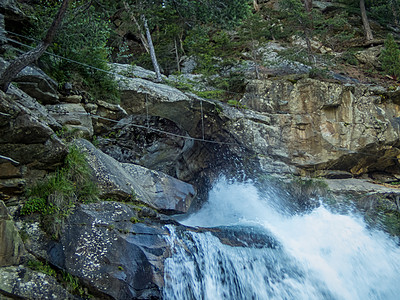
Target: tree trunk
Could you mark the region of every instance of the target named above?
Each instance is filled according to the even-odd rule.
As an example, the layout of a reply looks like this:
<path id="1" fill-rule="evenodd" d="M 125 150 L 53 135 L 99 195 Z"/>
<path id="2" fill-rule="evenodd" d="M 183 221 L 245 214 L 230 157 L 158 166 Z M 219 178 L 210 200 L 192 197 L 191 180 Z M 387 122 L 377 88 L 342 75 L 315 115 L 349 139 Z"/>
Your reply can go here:
<path id="1" fill-rule="evenodd" d="M 135 16 L 130 7 L 126 1 L 123 2 L 126 11 L 129 11 L 130 15 L 130 19 L 134 22 L 138 30 L 139 36 L 143 46 L 148 54 L 149 52 L 150 54 L 149 46 L 146 39 L 145 35 L 144 35 L 141 27 Z"/>
<path id="2" fill-rule="evenodd" d="M 163 81 L 162 78 L 155 51 L 152 41 L 151 33 L 150 32 L 147 21 L 146 17 L 143 14 L 141 17 L 142 19 L 146 34 L 147 40 L 149 46 L 150 54 L 153 65 L 156 75 L 156 80 L 157 82 L 161 82 Z"/>
<path id="3" fill-rule="evenodd" d="M 258 12 L 260 9 L 258 3 L 258 1 L 257 0 L 253 0 L 253 7 L 256 12 Z"/>
<path id="4" fill-rule="evenodd" d="M 177 70 L 180 74 L 181 71 L 180 64 L 179 52 L 178 45 L 176 38 L 174 40 L 175 51 L 176 59 L 177 66 Z"/>
<path id="5" fill-rule="evenodd" d="M 46 50 L 54 39 L 57 30 L 61 23 L 66 11 L 68 5 L 71 0 L 63 0 L 58 12 L 52 23 L 52 24 L 48 30 L 46 35 L 42 42 L 35 48 L 23 54 L 11 62 L 9 66 L 5 69 L 0 78 L 0 88 L 5 92 L 6 92 L 12 80 L 17 76 L 20 71 L 33 62 L 39 58 Z"/>
<path id="6" fill-rule="evenodd" d="M 365 0 L 360 0 L 360 8 L 363 25 L 365 34 L 366 40 L 369 41 L 373 40 L 373 36 L 369 23 L 366 12 L 365 5 Z"/>
<path id="7" fill-rule="evenodd" d="M 309 13 L 311 12 L 313 4 L 313 1 L 311 0 L 304 0 L 304 3 L 306 11 Z"/>

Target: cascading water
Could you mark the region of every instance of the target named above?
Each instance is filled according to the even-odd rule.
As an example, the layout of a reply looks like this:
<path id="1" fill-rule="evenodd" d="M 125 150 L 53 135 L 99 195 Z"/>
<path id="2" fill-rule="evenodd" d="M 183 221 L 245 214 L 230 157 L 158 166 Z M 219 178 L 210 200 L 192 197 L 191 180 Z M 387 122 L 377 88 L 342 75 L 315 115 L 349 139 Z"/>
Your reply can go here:
<path id="1" fill-rule="evenodd" d="M 369 229 L 359 216 L 334 213 L 322 205 L 308 213 L 291 215 L 277 208 L 277 194 L 270 190 L 259 191 L 251 182 L 244 183 L 232 182 L 222 179 L 211 190 L 208 201 L 200 211 L 181 221 L 183 225 L 202 228 L 193 231 L 168 225 L 170 233 L 167 239 L 173 254 L 165 261 L 165 287 L 163 295 L 164 299 L 342 299 L 400 299 L 400 248 L 383 232 Z"/>

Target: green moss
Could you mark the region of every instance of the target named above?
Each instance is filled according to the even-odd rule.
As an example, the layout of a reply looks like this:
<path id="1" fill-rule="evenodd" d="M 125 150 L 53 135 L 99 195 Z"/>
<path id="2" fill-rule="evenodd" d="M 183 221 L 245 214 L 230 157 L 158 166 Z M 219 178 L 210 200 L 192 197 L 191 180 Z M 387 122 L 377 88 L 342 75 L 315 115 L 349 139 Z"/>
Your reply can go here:
<path id="1" fill-rule="evenodd" d="M 41 272 L 50 276 L 56 277 L 57 273 L 48 263 L 42 263 L 41 261 L 37 260 L 30 260 L 27 262 L 27 266 L 31 269 L 36 271 Z"/>
<path id="2" fill-rule="evenodd" d="M 133 224 L 139 223 L 141 221 L 139 219 L 135 217 L 131 217 L 130 220 Z"/>

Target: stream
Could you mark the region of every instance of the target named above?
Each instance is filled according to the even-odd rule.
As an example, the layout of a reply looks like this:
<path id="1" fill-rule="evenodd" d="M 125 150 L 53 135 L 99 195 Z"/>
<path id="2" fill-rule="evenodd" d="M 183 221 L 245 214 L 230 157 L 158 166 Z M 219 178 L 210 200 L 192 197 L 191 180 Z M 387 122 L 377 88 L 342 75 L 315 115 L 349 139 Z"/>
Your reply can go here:
<path id="1" fill-rule="evenodd" d="M 190 231 L 179 226 L 167 225 L 170 235 L 166 239 L 172 251 L 171 257 L 165 261 L 165 287 L 163 293 L 164 299 L 302 299 L 346 299 L 350 300 L 383 299 L 400 299 L 400 247 L 386 233 L 368 227 L 361 216 L 354 213 L 337 213 L 322 204 L 305 213 L 289 213 L 280 202 L 279 195 L 272 189 L 258 187 L 252 182 L 238 182 L 222 178 L 214 186 L 209 194 L 208 200 L 199 211 L 179 221 L 184 225 L 195 228 Z"/>

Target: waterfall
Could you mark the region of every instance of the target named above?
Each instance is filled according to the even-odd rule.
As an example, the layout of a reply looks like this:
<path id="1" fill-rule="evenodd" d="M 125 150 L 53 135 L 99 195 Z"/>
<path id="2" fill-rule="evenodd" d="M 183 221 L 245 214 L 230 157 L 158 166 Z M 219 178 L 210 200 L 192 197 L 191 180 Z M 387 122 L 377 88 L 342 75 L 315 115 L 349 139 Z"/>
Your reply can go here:
<path id="1" fill-rule="evenodd" d="M 252 182 L 239 183 L 221 179 L 210 192 L 208 201 L 200 211 L 187 217 L 180 223 L 195 228 L 191 230 L 177 226 L 168 225 L 170 235 L 166 238 L 171 250 L 171 256 L 165 262 L 165 286 L 163 294 L 164 299 L 340 299 L 356 300 L 375 299 L 400 299 L 400 249 L 390 237 L 381 231 L 368 228 L 359 215 L 334 213 L 322 204 L 309 212 L 300 214 L 287 214 L 284 208 L 279 209 L 279 195 L 273 191 L 263 188 L 262 191 Z"/>

